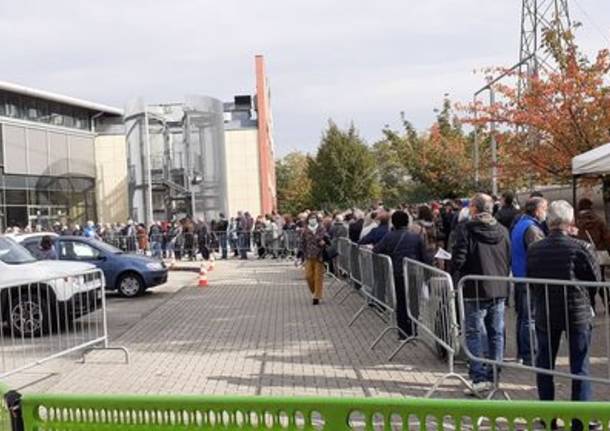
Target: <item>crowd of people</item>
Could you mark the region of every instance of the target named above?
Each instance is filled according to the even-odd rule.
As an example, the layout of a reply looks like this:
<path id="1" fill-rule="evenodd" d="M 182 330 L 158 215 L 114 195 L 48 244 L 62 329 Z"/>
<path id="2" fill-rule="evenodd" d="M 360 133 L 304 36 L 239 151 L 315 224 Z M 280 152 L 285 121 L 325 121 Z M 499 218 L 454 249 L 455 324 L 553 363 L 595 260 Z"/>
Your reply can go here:
<path id="1" fill-rule="evenodd" d="M 416 206 L 409 205 L 389 211 L 380 203 L 368 211 L 354 210 L 333 214 L 306 212 L 298 216 L 298 220 L 307 220 L 303 241 L 303 256 L 307 281 L 314 298 L 314 304 L 318 304 L 322 296 L 323 261 L 332 266 L 337 239 L 343 237 L 392 258 L 397 302 L 397 323 L 406 336 L 413 335 L 417 329 L 409 318 L 406 307 L 402 262 L 405 257 L 436 266 L 449 272 L 456 281 L 465 276 L 520 277 L 591 282 L 603 280 L 603 258 L 610 248 L 610 233 L 604 221 L 593 209 L 593 202 L 587 198 L 580 199 L 576 211 L 568 202 L 560 200 L 549 203 L 540 193 L 533 193 L 520 209 L 512 193 L 506 193 L 499 199 L 480 193 L 468 200 L 451 200 Z M 505 311 L 511 294 L 517 317 L 515 332 L 519 362 L 540 368 L 554 369 L 562 334 L 567 333 L 571 374 L 589 375 L 592 325 L 595 309 L 595 298 L 598 294 L 607 299 L 607 293 L 594 288 L 567 288 L 559 293 L 549 294 L 548 288 L 524 283 L 515 283 L 514 289 L 509 282 L 473 281 L 464 284 L 465 337 L 468 349 L 477 357 L 484 357 L 498 363 L 503 361 L 505 346 Z M 477 361 L 470 361 L 469 372 L 475 394 L 481 394 L 493 389 L 493 368 Z M 541 400 L 554 400 L 553 375 L 537 374 L 538 393 Z M 575 379 L 572 384 L 572 399 L 584 401 L 592 398 L 591 382 Z M 437 259 L 437 252 L 442 248 L 449 251 L 445 259 Z"/>
<path id="2" fill-rule="evenodd" d="M 467 275 L 540 278 L 564 280 L 599 281 L 603 279 L 600 257 L 607 256 L 610 249 L 610 233 L 604 221 L 593 209 L 592 201 L 586 198 L 579 200 L 576 212 L 567 201 L 548 202 L 540 193 L 533 193 L 520 209 L 512 193 L 506 192 L 499 200 L 480 192 L 470 199 L 446 201 L 388 209 L 378 202 L 366 211 L 355 209 L 339 212 L 307 211 L 294 215 L 270 214 L 254 218 L 247 212 L 239 212 L 235 217 L 227 218 L 221 213 L 217 219 L 208 221 L 186 218 L 173 222 L 157 222 L 150 226 L 130 221 L 124 224 L 96 224 L 90 221 L 84 226 L 54 224 L 53 229 L 58 235 L 81 235 L 98 238 L 125 250 L 151 254 L 160 258 L 207 258 L 215 251 L 224 260 L 232 256 L 246 260 L 252 253 L 259 258 L 292 257 L 303 265 L 308 286 L 316 306 L 323 298 L 324 274 L 328 266 L 333 272 L 339 238 L 344 238 L 392 258 L 397 304 L 396 321 L 404 336 L 414 335 L 417 329 L 407 314 L 402 263 L 404 257 L 435 266 L 450 273 L 456 282 Z M 464 284 L 464 330 L 467 347 L 475 357 L 485 357 L 497 363 L 502 362 L 505 348 L 505 311 L 512 291 L 517 318 L 515 330 L 518 358 L 523 364 L 554 369 L 562 332 L 568 333 L 570 364 L 572 374 L 588 375 L 593 313 L 597 289 L 566 289 L 565 298 L 549 297 L 545 290 L 517 282 L 512 290 L 510 284 L 494 281 L 472 281 Z M 470 361 L 469 372 L 475 394 L 493 389 L 493 369 L 480 362 Z M 539 397 L 544 400 L 554 399 L 553 376 L 540 374 L 537 378 Z M 571 393 L 574 400 L 590 400 L 592 395 L 590 381 L 574 380 Z M 437 258 L 440 248 L 448 251 L 442 259 Z"/>
<path id="3" fill-rule="evenodd" d="M 127 252 L 145 254 L 158 258 L 174 259 L 209 260 L 211 253 L 218 253 L 223 260 L 232 256 L 241 259 L 247 259 L 250 252 L 254 251 L 256 256 L 261 259 L 267 257 L 275 258 L 295 256 L 297 248 L 297 225 L 290 216 L 281 216 L 275 213 L 253 218 L 250 213 L 239 211 L 235 217 L 227 218 L 221 213 L 217 218 L 207 221 L 185 217 L 175 221 L 157 221 L 149 226 L 129 220 L 125 223 L 95 223 L 89 220 L 84 226 L 74 223 L 55 223 L 47 229 L 40 226 L 10 227 L 4 233 L 26 233 L 50 231 L 59 235 L 70 235 L 96 238 Z"/>

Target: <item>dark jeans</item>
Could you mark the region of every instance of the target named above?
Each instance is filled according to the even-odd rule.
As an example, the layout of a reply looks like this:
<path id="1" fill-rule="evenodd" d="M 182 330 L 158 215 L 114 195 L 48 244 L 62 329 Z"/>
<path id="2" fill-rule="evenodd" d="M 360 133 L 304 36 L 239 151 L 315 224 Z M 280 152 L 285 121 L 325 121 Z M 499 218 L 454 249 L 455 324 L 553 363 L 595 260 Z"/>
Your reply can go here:
<path id="1" fill-rule="evenodd" d="M 250 233 L 246 232 L 243 232 L 239 234 L 238 245 L 239 250 L 241 259 L 247 259 L 247 253 L 250 248 Z"/>
<path id="2" fill-rule="evenodd" d="M 407 311 L 406 296 L 404 280 L 402 273 L 398 274 L 394 274 L 394 281 L 396 300 L 396 310 L 397 326 L 405 333 L 409 336 L 415 335 L 415 325 L 408 315 Z"/>
<path id="3" fill-rule="evenodd" d="M 230 244 L 231 247 L 233 251 L 233 254 L 236 258 L 239 254 L 238 247 L 238 239 L 234 238 L 229 240 Z"/>
<path id="4" fill-rule="evenodd" d="M 160 259 L 162 251 L 161 244 L 159 241 L 154 241 L 152 242 L 151 243 L 151 253 L 153 258 L 155 258 Z"/>
<path id="5" fill-rule="evenodd" d="M 210 256 L 210 252 L 205 242 L 200 242 L 198 245 L 199 251 L 202 256 L 202 257 L 204 260 L 208 260 Z"/>
<path id="6" fill-rule="evenodd" d="M 589 360 L 592 329 L 590 325 L 580 325 L 569 328 L 569 350 L 570 374 L 588 376 L 590 367 Z M 561 340 L 561 336 L 564 330 L 551 327 L 550 331 L 544 328 L 536 327 L 538 353 L 536 359 L 537 368 L 554 369 L 557 355 Z M 553 375 L 537 374 L 537 383 L 539 399 L 547 401 L 555 398 L 555 389 Z M 575 401 L 588 401 L 592 399 L 592 387 L 589 381 L 573 379 L 571 399 Z"/>
<path id="7" fill-rule="evenodd" d="M 521 283 L 516 283 L 514 292 L 515 306 L 517 316 L 516 325 L 517 357 L 523 360 L 524 365 L 532 365 L 532 347 L 535 346 L 535 340 L 532 339 L 534 328 L 534 308 L 533 297 L 530 291 L 529 300 L 529 311 L 528 308 L 528 297 L 527 293 L 528 285 Z"/>
<path id="8" fill-rule="evenodd" d="M 227 259 L 228 253 L 228 249 L 227 234 L 223 232 L 217 234 L 219 245 L 220 250 L 221 248 L 222 255 L 222 259 Z"/>
<path id="9" fill-rule="evenodd" d="M 479 300 L 467 299 L 464 302 L 466 327 L 465 332 L 466 343 L 469 350 L 475 357 L 484 357 L 499 363 L 503 361 L 504 345 L 504 320 L 505 298 Z M 485 381 L 493 382 L 493 366 L 487 366 L 480 362 L 472 359 L 469 364 L 469 375 L 474 384 Z M 485 350 L 482 335 L 486 332 L 487 336 L 487 353 Z"/>

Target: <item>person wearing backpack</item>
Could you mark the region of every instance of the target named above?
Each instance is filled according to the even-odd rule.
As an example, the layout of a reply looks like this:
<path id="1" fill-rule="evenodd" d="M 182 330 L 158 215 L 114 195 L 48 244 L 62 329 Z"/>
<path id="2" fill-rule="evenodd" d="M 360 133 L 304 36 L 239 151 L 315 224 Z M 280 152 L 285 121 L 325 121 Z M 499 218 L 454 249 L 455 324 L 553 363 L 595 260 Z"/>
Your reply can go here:
<path id="1" fill-rule="evenodd" d="M 406 300 L 406 293 L 403 272 L 403 258 L 408 258 L 429 264 L 431 260 L 428 256 L 423 239 L 421 236 L 413 232 L 408 228 L 409 224 L 409 216 L 406 212 L 398 210 L 394 212 L 391 217 L 391 221 L 393 226 L 393 230 L 387 233 L 380 242 L 374 246 L 373 252 L 389 256 L 392 260 L 393 271 L 396 301 L 396 312 L 397 324 L 403 333 L 399 337 L 404 340 L 405 336 L 415 335 L 416 329 L 414 324 L 407 313 Z M 416 315 L 418 307 L 417 296 L 417 291 L 410 292 L 409 302 L 412 315 Z"/>
<path id="2" fill-rule="evenodd" d="M 417 218 L 409 230 L 418 235 L 423 239 L 428 259 L 432 261 L 438 249 L 438 237 L 439 235 L 432 211 L 427 205 L 421 205 L 417 211 Z"/>

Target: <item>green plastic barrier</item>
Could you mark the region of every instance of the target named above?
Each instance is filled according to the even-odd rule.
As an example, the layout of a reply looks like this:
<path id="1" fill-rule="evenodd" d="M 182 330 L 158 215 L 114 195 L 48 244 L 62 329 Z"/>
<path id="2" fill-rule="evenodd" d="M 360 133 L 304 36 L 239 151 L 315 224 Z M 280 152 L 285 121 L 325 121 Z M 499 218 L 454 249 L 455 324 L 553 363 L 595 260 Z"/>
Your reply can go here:
<path id="1" fill-rule="evenodd" d="M 11 425 L 10 414 L 7 406 L 5 402 L 5 394 L 8 393 L 9 389 L 6 385 L 0 382 L 0 430 L 4 431 L 7 430 L 11 430 Z"/>
<path id="2" fill-rule="evenodd" d="M 596 402 L 586 403 L 552 402 L 502 401 L 407 399 L 260 397 L 155 396 L 123 396 L 35 395 L 25 394 L 22 399 L 22 408 L 25 430 L 49 431 L 122 430 L 138 431 L 151 430 L 333 430 L 446 430 L 482 429 L 517 430 L 550 428 L 553 418 L 560 418 L 568 430 L 574 417 L 584 424 L 597 423 L 602 430 L 607 431 L 610 419 L 610 403 Z"/>

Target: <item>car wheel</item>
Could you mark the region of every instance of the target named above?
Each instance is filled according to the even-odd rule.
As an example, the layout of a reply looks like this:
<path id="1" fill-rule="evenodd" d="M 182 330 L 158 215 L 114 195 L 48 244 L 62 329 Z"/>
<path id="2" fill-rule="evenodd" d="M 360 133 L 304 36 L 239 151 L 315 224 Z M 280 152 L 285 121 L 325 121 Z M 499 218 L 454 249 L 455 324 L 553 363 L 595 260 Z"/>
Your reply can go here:
<path id="1" fill-rule="evenodd" d="M 117 282 L 117 289 L 122 296 L 127 297 L 134 297 L 139 295 L 143 293 L 145 289 L 142 280 L 140 276 L 134 273 L 128 273 L 121 275 Z"/>
<path id="2" fill-rule="evenodd" d="M 34 337 L 40 336 L 48 332 L 50 325 L 51 316 L 49 315 L 46 298 L 36 293 L 25 291 L 20 291 L 13 294 L 9 315 L 9 322 L 13 336 Z"/>

